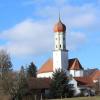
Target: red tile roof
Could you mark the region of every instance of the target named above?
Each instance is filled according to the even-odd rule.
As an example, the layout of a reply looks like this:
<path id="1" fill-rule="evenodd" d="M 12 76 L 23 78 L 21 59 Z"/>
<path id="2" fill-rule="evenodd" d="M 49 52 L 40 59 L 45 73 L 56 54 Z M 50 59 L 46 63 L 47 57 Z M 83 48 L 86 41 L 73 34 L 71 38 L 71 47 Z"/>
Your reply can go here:
<path id="1" fill-rule="evenodd" d="M 92 79 L 88 76 L 84 77 L 74 77 L 77 82 L 80 83 L 82 84 L 80 85 L 91 86 L 93 85 L 93 83 Z"/>
<path id="2" fill-rule="evenodd" d="M 53 72 L 53 63 L 52 59 L 48 59 L 50 60 L 46 61 L 38 71 L 38 73 Z"/>
<path id="3" fill-rule="evenodd" d="M 51 78 L 30 78 L 28 82 L 29 82 L 29 88 L 32 89 L 49 89 L 50 88 L 50 84 L 52 80 Z M 78 83 L 78 85 L 81 85 L 90 87 L 94 86 L 93 80 L 97 79 L 99 77 L 100 79 L 100 70 L 97 70 L 93 72 L 93 73 L 88 76 L 80 77 L 74 77 L 75 79 Z M 49 62 L 53 61 L 49 59 Z M 67 79 L 67 78 L 66 77 L 66 79 Z"/>
<path id="4" fill-rule="evenodd" d="M 50 87 L 50 83 L 51 85 L 52 79 L 50 78 L 30 78 L 28 82 L 28 85 L 30 90 L 35 89 L 49 89 Z M 75 79 L 78 83 L 78 85 L 82 85 L 86 86 L 91 87 L 94 85 L 92 81 L 89 77 L 75 77 Z M 67 80 L 67 77 L 66 78 Z"/>
<path id="5" fill-rule="evenodd" d="M 40 73 L 53 72 L 53 60 L 52 59 L 48 59 L 50 60 L 46 61 L 38 71 L 38 75 Z M 68 70 L 78 70 L 83 69 L 83 68 L 78 59 L 76 58 L 72 58 L 74 59 L 69 59 L 69 63 Z M 67 70 L 67 67 L 66 68 Z"/>
<path id="6" fill-rule="evenodd" d="M 95 71 L 91 74 L 89 76 L 79 77 L 75 77 L 75 80 L 80 83 L 84 83 L 82 84 L 88 86 L 93 86 L 94 85 L 93 80 L 97 80 L 100 79 L 100 70 L 97 70 Z"/>
<path id="7" fill-rule="evenodd" d="M 100 70 L 95 70 L 90 76 L 92 80 L 100 80 Z"/>

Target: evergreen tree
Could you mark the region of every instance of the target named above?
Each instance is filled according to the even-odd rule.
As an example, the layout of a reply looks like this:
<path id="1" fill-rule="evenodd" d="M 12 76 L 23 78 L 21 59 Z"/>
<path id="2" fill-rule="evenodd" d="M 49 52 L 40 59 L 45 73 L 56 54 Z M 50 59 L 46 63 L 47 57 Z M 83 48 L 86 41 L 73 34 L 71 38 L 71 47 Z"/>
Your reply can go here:
<path id="1" fill-rule="evenodd" d="M 61 97 L 65 96 L 66 92 L 66 87 L 67 83 L 66 74 L 63 70 L 57 70 L 54 74 L 53 72 L 52 82 L 50 86 L 51 86 L 50 89 L 50 95 L 55 98 L 60 97 Z"/>
<path id="2" fill-rule="evenodd" d="M 75 88 L 73 83 L 72 85 L 72 82 L 69 84 L 68 83 L 66 87 L 67 91 L 67 97 L 73 97 L 75 93 Z M 69 82 L 73 80 L 73 76 L 71 75 L 70 74 L 67 78 L 68 82 Z"/>
<path id="3" fill-rule="evenodd" d="M 36 77 L 37 69 L 34 63 L 32 62 L 31 62 L 27 70 L 28 77 Z"/>

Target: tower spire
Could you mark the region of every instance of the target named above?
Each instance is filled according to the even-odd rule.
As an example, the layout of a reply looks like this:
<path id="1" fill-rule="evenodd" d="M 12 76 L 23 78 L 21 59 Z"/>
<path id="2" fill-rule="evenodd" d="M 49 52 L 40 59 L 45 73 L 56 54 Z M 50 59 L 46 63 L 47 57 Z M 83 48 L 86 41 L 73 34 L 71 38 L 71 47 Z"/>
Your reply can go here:
<path id="1" fill-rule="evenodd" d="M 59 23 L 61 21 L 60 14 L 60 9 L 59 12 Z"/>

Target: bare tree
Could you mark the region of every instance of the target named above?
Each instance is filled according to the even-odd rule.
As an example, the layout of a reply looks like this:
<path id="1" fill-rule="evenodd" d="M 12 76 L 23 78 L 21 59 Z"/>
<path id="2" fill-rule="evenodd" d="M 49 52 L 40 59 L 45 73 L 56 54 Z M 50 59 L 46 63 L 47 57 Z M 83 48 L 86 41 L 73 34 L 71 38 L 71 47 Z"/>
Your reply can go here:
<path id="1" fill-rule="evenodd" d="M 17 73 L 12 70 L 11 71 L 12 65 L 11 59 L 9 55 L 5 50 L 1 50 L 0 53 L 0 74 L 1 72 L 0 79 L 0 87 L 2 87 L 4 94 L 6 94 L 10 95 L 11 99 L 12 100 L 22 100 L 22 98 L 27 92 L 28 88 L 27 79 L 24 71 L 24 67 L 21 67 L 21 68 L 20 72 Z"/>
<path id="2" fill-rule="evenodd" d="M 1 78 L 3 73 L 8 71 L 12 68 L 12 64 L 10 56 L 5 50 L 0 50 L 0 76 Z"/>
<path id="3" fill-rule="evenodd" d="M 13 73 L 15 72 L 5 74 L 3 77 L 4 79 L 3 80 L 3 84 L 2 84 L 4 91 L 5 94 L 9 94 L 11 98 L 11 100 L 22 100 L 23 96 L 27 94 L 26 93 L 28 92 L 28 87 L 27 80 L 26 76 L 24 72 L 24 68 L 22 66 L 21 69 L 19 73 Z"/>
<path id="4" fill-rule="evenodd" d="M 97 78 L 96 87 L 96 91 L 99 96 L 100 94 L 100 77 Z"/>
<path id="5" fill-rule="evenodd" d="M 4 84 L 3 83 L 7 83 L 5 79 L 5 82 L 4 81 L 5 77 L 7 80 L 8 77 L 7 76 L 10 71 L 11 71 L 12 65 L 11 59 L 9 54 L 4 50 L 0 50 L 0 88 L 3 93 L 3 86 Z M 10 80 L 9 79 L 9 81 L 10 81 Z"/>
<path id="6" fill-rule="evenodd" d="M 99 78 L 98 76 L 97 81 L 94 86 L 95 90 L 97 95 L 100 95 L 100 76 Z"/>

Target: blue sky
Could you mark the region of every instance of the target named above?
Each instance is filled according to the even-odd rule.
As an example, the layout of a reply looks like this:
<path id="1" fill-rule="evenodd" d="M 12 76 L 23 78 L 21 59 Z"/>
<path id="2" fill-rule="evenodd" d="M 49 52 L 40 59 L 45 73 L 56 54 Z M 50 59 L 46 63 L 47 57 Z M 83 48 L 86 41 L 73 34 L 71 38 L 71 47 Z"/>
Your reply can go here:
<path id="1" fill-rule="evenodd" d="M 0 0 L 0 49 L 5 49 L 10 53 L 13 65 L 14 65 L 14 69 L 18 70 L 22 64 L 23 65 L 25 66 L 27 65 L 31 62 L 33 61 L 36 65 L 38 67 L 42 65 L 48 58 L 52 57 L 52 53 L 54 42 L 53 44 L 54 35 L 53 28 L 55 24 L 58 20 L 58 14 L 60 9 L 62 22 L 66 25 L 67 29 L 66 37 L 67 39 L 67 48 L 69 51 L 69 58 L 78 58 L 83 66 L 83 67 L 88 68 L 100 68 L 100 52 L 99 54 L 100 48 L 100 10 L 99 12 L 100 6 L 100 0 Z"/>

